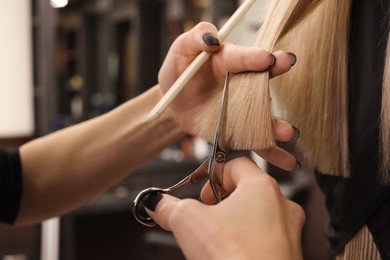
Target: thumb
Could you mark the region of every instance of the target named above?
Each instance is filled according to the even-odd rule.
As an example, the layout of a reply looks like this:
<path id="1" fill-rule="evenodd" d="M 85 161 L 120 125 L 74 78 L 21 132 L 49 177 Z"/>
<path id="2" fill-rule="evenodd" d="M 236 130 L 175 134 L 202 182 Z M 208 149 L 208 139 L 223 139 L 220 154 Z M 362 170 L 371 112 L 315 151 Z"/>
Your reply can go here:
<path id="1" fill-rule="evenodd" d="M 161 227 L 166 230 L 171 231 L 170 222 L 169 220 L 176 207 L 180 200 L 180 199 L 166 194 L 156 193 L 151 193 L 146 196 L 142 201 L 145 206 L 146 211 L 151 218 Z"/>

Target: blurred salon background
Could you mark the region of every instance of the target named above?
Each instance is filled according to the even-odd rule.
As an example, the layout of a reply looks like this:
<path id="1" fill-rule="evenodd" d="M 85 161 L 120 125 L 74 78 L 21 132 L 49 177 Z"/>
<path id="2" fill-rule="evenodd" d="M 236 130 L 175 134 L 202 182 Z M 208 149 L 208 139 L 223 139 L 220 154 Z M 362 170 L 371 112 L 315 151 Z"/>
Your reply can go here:
<path id="1" fill-rule="evenodd" d="M 14 0 L 0 2 L 0 24 L 1 40 L 0 47 L 0 147 L 15 148 L 29 140 L 102 114 L 146 90 L 157 83 L 157 74 L 169 47 L 176 37 L 201 21 L 213 22 L 219 29 L 237 8 L 241 1 L 233 0 Z M 162 152 L 159 156 L 113 187 L 95 198 L 79 209 L 68 214 L 33 226 L 15 227 L 0 224 L 0 260 L 28 260 L 143 259 L 147 260 L 164 259 L 185 259 L 172 235 L 158 228 L 147 228 L 137 223 L 131 213 L 131 204 L 138 192 L 149 186 L 168 187 L 194 170 L 210 151 L 208 146 L 202 139 L 187 137 Z M 281 145 L 294 152 L 302 163 L 302 168 L 294 173 L 285 173 L 251 154 L 255 160 L 279 181 L 283 193 L 303 206 L 308 216 L 302 239 L 305 259 L 330 259 L 328 247 L 323 231 L 327 218 L 323 198 L 314 182 L 311 168 L 295 149 L 293 143 Z M 225 41 L 250 46 L 255 39 L 270 0 L 258 0 Z M 178 196 L 198 198 L 200 186 L 192 186 Z"/>

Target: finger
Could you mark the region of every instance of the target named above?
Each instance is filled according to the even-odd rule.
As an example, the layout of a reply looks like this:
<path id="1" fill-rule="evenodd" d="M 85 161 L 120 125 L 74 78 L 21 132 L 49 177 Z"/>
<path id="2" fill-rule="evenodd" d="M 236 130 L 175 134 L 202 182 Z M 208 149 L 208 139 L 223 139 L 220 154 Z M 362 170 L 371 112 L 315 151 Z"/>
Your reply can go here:
<path id="1" fill-rule="evenodd" d="M 266 161 L 272 164 L 277 167 L 287 171 L 293 171 L 299 167 L 299 164 L 294 156 L 285 150 L 279 147 L 275 146 L 268 149 L 257 151 L 255 152 Z"/>
<path id="2" fill-rule="evenodd" d="M 152 193 L 145 197 L 142 202 L 145 206 L 145 208 L 150 217 L 159 225 L 163 228 L 170 231 L 171 230 L 169 218 L 174 212 L 175 206 L 179 203 L 180 199 L 169 195 L 157 193 Z"/>
<path id="3" fill-rule="evenodd" d="M 243 184 L 247 180 L 250 182 L 253 177 L 258 176 L 259 173 L 264 173 L 250 158 L 246 157 L 238 157 L 226 163 L 224 167 L 223 180 L 223 184 L 222 186 L 223 190 L 223 194 L 227 194 L 234 190 L 239 183 L 244 179 Z M 207 204 L 211 204 L 215 203 L 215 199 L 211 190 L 209 183 L 206 183 L 203 187 L 201 194 L 201 200 Z"/>
<path id="4" fill-rule="evenodd" d="M 272 54 L 276 57 L 276 61 L 275 63 L 270 69 L 270 77 L 274 77 L 278 75 L 282 74 L 290 70 L 292 66 L 294 66 L 297 61 L 297 57 L 293 53 L 289 53 L 284 51 L 277 51 Z"/>
<path id="5" fill-rule="evenodd" d="M 227 70 L 233 73 L 237 73 L 245 71 L 264 71 L 270 69 L 270 76 L 271 78 L 289 71 L 293 65 L 295 65 L 297 58 L 294 54 L 283 51 L 278 51 L 271 54 L 261 48 L 253 47 L 246 47 L 225 43 L 223 48 L 221 50 L 221 55 L 211 57 L 214 59 L 221 59 L 215 62 L 215 69 L 222 69 Z M 217 65 L 223 63 L 225 67 Z"/>
<path id="6" fill-rule="evenodd" d="M 238 73 L 244 71 L 262 71 L 269 70 L 270 66 L 274 65 L 276 61 L 274 56 L 268 52 L 262 49 L 254 47 L 246 47 L 225 43 L 223 48 L 221 50 L 221 55 L 212 57 L 217 60 L 215 69 L 218 69 L 219 64 L 224 64 L 225 66 L 221 69 L 229 71 L 233 73 Z"/>
<path id="7" fill-rule="evenodd" d="M 286 199 L 288 207 L 289 213 L 289 215 L 293 216 L 294 220 L 295 220 L 294 224 L 298 226 L 299 229 L 302 229 L 306 220 L 305 212 L 304 211 L 302 207 L 298 204 L 290 200 L 288 200 Z"/>
<path id="8" fill-rule="evenodd" d="M 299 241 L 301 241 L 302 230 L 304 226 L 306 218 L 305 213 L 302 207 L 296 203 L 287 199 L 284 201 L 286 201 L 287 207 L 285 207 L 286 212 L 283 214 L 289 218 L 286 223 L 287 223 L 287 227 L 289 231 L 290 236 L 294 236 L 290 238 L 292 242 L 295 243 L 294 247 L 299 248 Z"/>
<path id="9" fill-rule="evenodd" d="M 300 132 L 296 127 L 292 126 L 289 122 L 280 119 L 274 118 L 273 120 L 274 132 L 275 138 L 280 141 L 286 142 L 290 141 L 294 141 L 298 139 L 300 135 Z"/>
<path id="10" fill-rule="evenodd" d="M 208 205 L 212 205 L 217 203 L 217 201 L 215 197 L 209 181 L 207 181 L 202 188 L 200 198 L 203 203 Z M 229 195 L 230 193 L 231 192 L 227 191 L 222 187 L 221 188 L 221 198 L 223 199 Z"/>
<path id="11" fill-rule="evenodd" d="M 200 200 L 204 203 L 210 205 L 212 205 L 216 203 L 216 199 L 215 198 L 213 192 L 211 188 L 210 183 L 208 180 L 203 186 L 200 193 Z"/>
<path id="12" fill-rule="evenodd" d="M 147 202 L 143 202 L 146 206 L 146 210 L 150 217 L 161 227 L 166 230 L 174 232 L 176 236 L 180 236 L 180 232 L 187 230 L 186 234 L 187 236 L 188 232 L 194 234 L 200 230 L 197 230 L 200 225 L 209 224 L 209 219 L 205 216 L 207 209 L 203 204 L 196 200 L 192 199 L 184 199 L 182 200 L 172 196 L 165 194 L 159 196 L 157 204 L 155 207 L 149 207 Z M 152 201 L 156 199 L 152 199 Z"/>
<path id="13" fill-rule="evenodd" d="M 247 157 L 240 157 L 228 162 L 225 167 L 223 183 L 223 187 L 225 191 L 230 193 L 233 191 L 237 191 L 237 194 L 241 194 L 241 196 L 246 193 L 249 197 L 256 196 L 267 196 L 272 195 L 276 199 L 282 196 L 278 182 L 260 168 L 258 166 L 255 162 Z M 234 192 L 229 196 L 234 196 L 235 192 Z"/>

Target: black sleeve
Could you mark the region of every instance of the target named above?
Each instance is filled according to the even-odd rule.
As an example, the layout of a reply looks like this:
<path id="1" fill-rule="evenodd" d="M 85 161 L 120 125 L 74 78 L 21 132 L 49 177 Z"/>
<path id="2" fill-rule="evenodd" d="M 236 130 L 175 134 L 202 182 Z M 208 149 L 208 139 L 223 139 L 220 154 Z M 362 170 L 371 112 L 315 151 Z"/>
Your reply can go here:
<path id="1" fill-rule="evenodd" d="M 19 151 L 10 151 L 0 150 L 0 222 L 12 224 L 14 223 L 18 215 L 21 200 L 22 192 L 22 170 L 20 156 Z"/>

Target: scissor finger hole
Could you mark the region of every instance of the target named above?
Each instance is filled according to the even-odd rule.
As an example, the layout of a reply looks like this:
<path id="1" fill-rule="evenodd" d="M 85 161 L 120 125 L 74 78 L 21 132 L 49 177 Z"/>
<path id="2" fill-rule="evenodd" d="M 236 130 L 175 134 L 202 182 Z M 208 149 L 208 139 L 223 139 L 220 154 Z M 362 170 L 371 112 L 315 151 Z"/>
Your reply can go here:
<path id="1" fill-rule="evenodd" d="M 153 193 L 156 193 L 163 192 L 163 190 L 158 188 L 154 188 L 152 187 L 141 192 L 136 198 L 133 203 L 132 210 L 133 214 L 137 221 L 146 226 L 147 226 L 151 227 L 156 225 L 156 224 L 152 218 L 150 217 L 145 208 L 145 202 L 144 204 L 145 199 L 147 200 L 149 195 Z"/>

